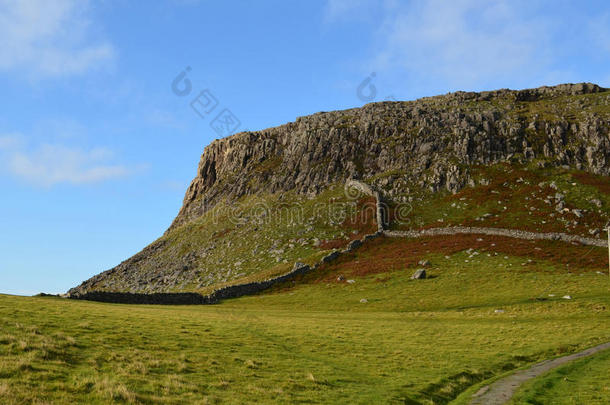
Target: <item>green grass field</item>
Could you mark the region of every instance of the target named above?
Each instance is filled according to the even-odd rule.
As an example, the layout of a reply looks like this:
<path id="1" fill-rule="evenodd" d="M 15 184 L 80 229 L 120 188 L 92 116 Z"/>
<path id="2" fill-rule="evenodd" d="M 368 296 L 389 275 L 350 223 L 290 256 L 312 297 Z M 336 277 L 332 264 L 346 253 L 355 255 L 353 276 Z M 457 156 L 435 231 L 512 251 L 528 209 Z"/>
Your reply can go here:
<path id="1" fill-rule="evenodd" d="M 212 306 L 128 306 L 45 298 L 0 296 L 0 395 L 4 404 L 34 403 L 201 403 L 350 403 L 445 404 L 476 383 L 537 361 L 576 351 L 610 339 L 610 280 L 596 272 L 607 271 L 607 250 L 551 242 L 521 243 L 506 239 L 467 236 L 452 239 L 380 240 L 299 280 L 275 288 L 263 294 L 231 300 Z M 604 357 L 582 362 L 574 365 L 592 371 L 578 375 L 582 395 L 608 402 L 610 393 L 596 373 L 604 374 Z M 533 386 L 524 398 L 547 398 L 573 390 L 569 381 L 554 377 L 552 385 Z M 430 279 L 416 281 L 408 279 L 421 259 L 428 259 Z"/>

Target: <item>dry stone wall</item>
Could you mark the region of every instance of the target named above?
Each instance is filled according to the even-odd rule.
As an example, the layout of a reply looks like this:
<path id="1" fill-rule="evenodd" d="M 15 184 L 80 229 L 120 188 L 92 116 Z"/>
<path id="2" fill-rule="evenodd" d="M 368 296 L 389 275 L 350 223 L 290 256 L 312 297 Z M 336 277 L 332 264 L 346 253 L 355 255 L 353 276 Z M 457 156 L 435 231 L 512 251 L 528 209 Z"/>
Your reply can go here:
<path id="1" fill-rule="evenodd" d="M 203 295 L 196 293 L 168 293 L 146 294 L 104 292 L 95 291 L 80 295 L 74 295 L 69 298 L 115 303 L 180 305 L 211 304 L 217 303 L 221 300 L 255 294 L 265 290 L 277 284 L 287 281 L 315 270 L 323 264 L 330 263 L 344 254 L 354 251 L 368 241 L 382 236 L 394 238 L 411 238 L 442 235 L 449 236 L 461 234 L 475 234 L 499 236 L 530 240 L 553 240 L 584 245 L 604 247 L 607 243 L 603 240 L 562 233 L 540 233 L 499 228 L 471 227 L 454 227 L 434 228 L 416 231 L 395 231 L 387 230 L 384 218 L 387 218 L 383 201 L 380 193 L 367 184 L 356 180 L 348 180 L 345 187 L 352 187 L 367 195 L 375 197 L 376 205 L 378 232 L 365 236 L 360 240 L 355 240 L 349 243 L 346 249 L 333 251 L 321 259 L 318 263 L 312 266 L 296 262 L 293 270 L 285 274 L 259 282 L 244 283 L 222 287 L 208 295 Z"/>

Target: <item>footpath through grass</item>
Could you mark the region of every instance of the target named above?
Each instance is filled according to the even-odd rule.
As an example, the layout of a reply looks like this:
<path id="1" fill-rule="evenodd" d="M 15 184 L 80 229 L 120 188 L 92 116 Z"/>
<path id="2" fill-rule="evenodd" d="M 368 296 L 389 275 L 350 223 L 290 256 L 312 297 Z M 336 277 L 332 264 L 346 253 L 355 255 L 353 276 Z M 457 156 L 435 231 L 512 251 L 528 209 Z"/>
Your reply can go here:
<path id="1" fill-rule="evenodd" d="M 231 300 L 215 306 L 126 306 L 58 299 L 0 296 L 0 394 L 5 404 L 38 403 L 142 403 L 147 404 L 178 403 L 346 403 L 367 404 L 376 403 L 444 404 L 473 384 L 528 363 L 579 350 L 610 339 L 610 280 L 596 273 L 596 267 L 566 267 L 561 256 L 542 258 L 506 254 L 498 241 L 466 251 L 447 251 L 435 246 L 430 253 L 423 249 L 417 259 L 426 258 L 432 263 L 427 269 L 433 278 L 415 281 L 408 280 L 415 267 L 411 245 L 392 245 L 400 241 L 381 241 L 348 260 L 319 270 L 293 287 L 290 283 L 261 295 Z M 586 248 L 575 247 L 583 255 L 597 254 Z M 383 257 L 388 248 L 393 259 Z"/>
<path id="2" fill-rule="evenodd" d="M 610 404 L 610 382 L 608 378 L 610 370 L 610 349 L 590 357 L 578 360 L 548 373 L 543 376 L 528 383 L 517 393 L 513 399 L 512 404 L 532 404 L 536 405 L 552 403 L 560 405 L 601 404 Z"/>

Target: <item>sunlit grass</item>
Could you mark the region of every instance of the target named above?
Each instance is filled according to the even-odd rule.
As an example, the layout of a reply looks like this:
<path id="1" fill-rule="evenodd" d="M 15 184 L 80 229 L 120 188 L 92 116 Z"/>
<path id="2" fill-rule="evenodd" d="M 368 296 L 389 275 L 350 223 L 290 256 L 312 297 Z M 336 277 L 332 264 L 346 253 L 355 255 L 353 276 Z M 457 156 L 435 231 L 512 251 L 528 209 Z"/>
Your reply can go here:
<path id="1" fill-rule="evenodd" d="M 410 262 L 410 250 L 380 244 L 360 251 L 351 259 L 323 269 L 294 285 L 286 284 L 265 294 L 237 299 L 210 306 L 127 306 L 55 299 L 0 296 L 0 389 L 4 403 L 203 403 L 446 403 L 468 387 L 487 378 L 539 360 L 588 347 L 609 339 L 610 282 L 591 268 L 565 270 L 563 263 L 538 259 L 527 263 L 527 257 L 482 250 L 450 253 L 447 259 L 442 251 L 421 254 L 432 262 L 428 269 L 433 278 L 416 281 L 408 280 L 417 265 Z M 389 262 L 381 256 L 385 248 L 404 251 L 404 265 Z M 367 260 L 381 267 L 364 275 L 354 263 Z M 336 281 L 338 273 L 356 282 Z M 560 298 L 570 294 L 571 300 Z"/>

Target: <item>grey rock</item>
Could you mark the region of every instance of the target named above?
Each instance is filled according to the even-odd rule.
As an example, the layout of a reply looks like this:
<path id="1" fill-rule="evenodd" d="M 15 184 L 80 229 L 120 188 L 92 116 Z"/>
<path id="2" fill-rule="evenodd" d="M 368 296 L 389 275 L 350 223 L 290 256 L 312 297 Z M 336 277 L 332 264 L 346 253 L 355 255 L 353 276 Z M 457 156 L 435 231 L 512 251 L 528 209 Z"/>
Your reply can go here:
<path id="1" fill-rule="evenodd" d="M 424 269 L 419 269 L 415 271 L 411 277 L 411 279 L 415 280 L 422 279 L 426 279 L 427 277 L 426 270 Z"/>

